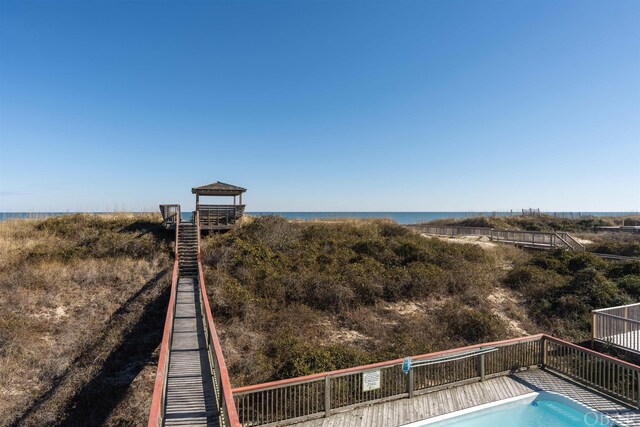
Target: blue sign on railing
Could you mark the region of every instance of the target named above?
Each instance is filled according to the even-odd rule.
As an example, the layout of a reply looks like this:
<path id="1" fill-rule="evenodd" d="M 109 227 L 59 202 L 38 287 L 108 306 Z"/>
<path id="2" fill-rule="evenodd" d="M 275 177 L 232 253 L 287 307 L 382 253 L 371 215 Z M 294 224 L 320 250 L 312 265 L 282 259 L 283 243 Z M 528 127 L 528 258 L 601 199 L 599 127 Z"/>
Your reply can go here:
<path id="1" fill-rule="evenodd" d="M 408 374 L 411 368 L 411 364 L 412 362 L 410 357 L 407 357 L 403 359 L 402 370 L 405 374 Z"/>

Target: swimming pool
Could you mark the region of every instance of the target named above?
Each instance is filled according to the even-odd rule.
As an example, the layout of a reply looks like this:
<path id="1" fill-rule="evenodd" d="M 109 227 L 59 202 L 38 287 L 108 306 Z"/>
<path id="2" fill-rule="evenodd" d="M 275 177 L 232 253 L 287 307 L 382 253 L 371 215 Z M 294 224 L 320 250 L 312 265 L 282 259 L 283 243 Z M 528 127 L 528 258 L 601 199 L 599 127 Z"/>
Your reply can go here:
<path id="1" fill-rule="evenodd" d="M 624 427 L 624 425 L 614 421 L 610 418 L 590 408 L 559 394 L 550 392 L 536 392 L 501 401 L 475 407 L 403 426 L 404 427 L 521 427 L 577 427 L 581 426 L 596 427 Z"/>

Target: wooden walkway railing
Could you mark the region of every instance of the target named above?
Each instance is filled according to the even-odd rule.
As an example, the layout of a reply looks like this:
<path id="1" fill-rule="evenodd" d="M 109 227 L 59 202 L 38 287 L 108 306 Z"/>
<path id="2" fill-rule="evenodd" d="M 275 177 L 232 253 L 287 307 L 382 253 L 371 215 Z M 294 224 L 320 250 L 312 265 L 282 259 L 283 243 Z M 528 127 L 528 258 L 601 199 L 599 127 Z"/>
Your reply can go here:
<path id="1" fill-rule="evenodd" d="M 156 427 L 168 424 L 192 425 L 188 418 L 181 419 L 182 415 L 167 412 L 170 407 L 167 402 L 172 399 L 170 392 L 168 397 L 169 379 L 173 378 L 180 382 L 184 382 L 183 377 L 191 377 L 190 381 L 186 388 L 177 383 L 176 403 L 181 407 L 190 405 L 191 400 L 198 400 L 198 417 L 201 412 L 206 414 L 204 424 L 234 427 L 240 426 L 231 391 L 231 386 L 226 366 L 207 297 L 200 255 L 200 231 L 198 226 L 197 250 L 198 270 L 198 278 L 179 278 L 178 254 L 180 221 L 176 225 L 176 251 L 172 279 L 170 299 L 167 312 L 148 424 L 148 427 Z M 177 294 L 183 280 L 192 282 L 190 295 L 198 295 L 199 301 L 195 305 L 192 296 L 190 301 L 184 300 L 182 305 L 190 303 L 189 311 L 194 312 L 198 323 L 196 342 L 204 341 L 204 347 L 209 360 L 201 359 L 195 363 L 184 363 L 180 360 L 172 360 L 172 350 L 175 343 L 181 344 L 174 335 L 174 328 L 179 325 L 184 329 L 183 318 L 177 323 L 177 304 L 181 297 Z M 182 375 L 178 371 L 183 368 L 189 370 Z M 194 291 L 193 286 L 194 281 L 200 287 Z M 194 222 L 198 225 L 197 214 Z M 180 356 L 184 353 L 176 353 L 176 357 Z M 188 337 L 190 341 L 194 341 L 193 337 Z M 206 402 L 201 402 L 203 395 Z M 181 347 L 174 350 L 180 352 Z M 201 369 L 204 365 L 205 374 Z M 217 417 L 216 421 L 210 418 Z M 201 419 L 196 423 L 200 425 Z M 194 323 L 189 319 L 189 324 Z M 194 375 L 199 377 L 194 380 Z M 180 331 L 184 336 L 184 330 Z"/>
<path id="2" fill-rule="evenodd" d="M 289 424 L 328 416 L 334 411 L 340 411 L 377 402 L 410 397 L 415 394 L 429 392 L 491 377 L 506 375 L 517 370 L 536 368 L 548 369 L 634 406 L 638 406 L 640 395 L 640 367 L 578 346 L 546 335 L 536 335 L 528 337 L 477 345 L 414 357 L 411 362 L 414 366 L 404 372 L 402 359 L 234 389 L 233 393 L 241 425 L 246 426 L 271 426 Z M 492 348 L 492 352 L 478 353 L 478 349 Z"/>
<path id="3" fill-rule="evenodd" d="M 180 222 L 181 214 L 181 209 L 179 204 L 163 204 L 159 206 L 163 220 L 163 225 L 168 228 L 172 228 Z"/>
<path id="4" fill-rule="evenodd" d="M 617 346 L 631 352 L 640 354 L 640 303 L 626 305 L 596 310 L 592 311 L 592 340 Z"/>
<path id="5" fill-rule="evenodd" d="M 554 249 L 559 248 L 579 252 L 585 252 L 584 246 L 568 233 L 564 232 L 551 232 L 535 231 L 513 230 L 496 230 L 491 228 L 479 227 L 442 226 L 423 224 L 411 224 L 410 227 L 422 233 L 428 234 L 448 236 L 485 236 L 496 242 L 509 243 L 524 246 Z"/>

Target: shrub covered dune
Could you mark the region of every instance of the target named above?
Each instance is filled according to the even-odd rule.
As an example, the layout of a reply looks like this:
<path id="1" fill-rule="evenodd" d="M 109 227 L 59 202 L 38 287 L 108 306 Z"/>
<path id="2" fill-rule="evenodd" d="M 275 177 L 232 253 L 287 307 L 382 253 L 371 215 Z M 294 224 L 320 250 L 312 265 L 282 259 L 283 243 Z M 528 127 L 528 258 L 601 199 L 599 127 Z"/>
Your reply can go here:
<path id="1" fill-rule="evenodd" d="M 0 222 L 0 415 L 0 425 L 145 425 L 155 375 L 154 352 L 161 338 L 163 319 L 166 309 L 171 260 L 170 249 L 171 237 L 162 232 L 157 215 L 71 215 L 39 220 L 12 220 Z"/>
<path id="2" fill-rule="evenodd" d="M 640 262 L 611 263 L 588 254 L 528 252 L 509 246 L 482 246 L 424 237 L 388 220 L 290 222 L 276 216 L 251 219 L 232 232 L 208 236 L 202 240 L 207 288 L 234 386 L 273 380 L 544 331 L 578 342 L 589 338 L 590 309 L 637 301 L 640 296 Z M 162 228 L 156 215 L 121 215 L 72 215 L 40 220 L 17 220 L 0 222 L 0 414 L 0 425 L 146 425 L 168 297 L 173 235 Z M 638 245 L 637 236 L 626 239 L 625 245 Z M 618 237 L 602 235 L 603 245 Z"/>
<path id="3" fill-rule="evenodd" d="M 203 256 L 207 286 L 212 307 L 222 335 L 223 347 L 235 386 L 257 383 L 440 350 L 463 345 L 501 339 L 544 331 L 571 340 L 589 339 L 591 309 L 637 301 L 640 296 L 640 262 L 610 263 L 591 255 L 562 252 L 531 253 L 509 246 L 495 246 L 488 249 L 469 244 L 454 244 L 438 239 L 428 239 L 390 221 L 374 220 L 311 222 L 291 222 L 278 217 L 260 217 L 227 234 L 211 236 L 203 240 Z"/>

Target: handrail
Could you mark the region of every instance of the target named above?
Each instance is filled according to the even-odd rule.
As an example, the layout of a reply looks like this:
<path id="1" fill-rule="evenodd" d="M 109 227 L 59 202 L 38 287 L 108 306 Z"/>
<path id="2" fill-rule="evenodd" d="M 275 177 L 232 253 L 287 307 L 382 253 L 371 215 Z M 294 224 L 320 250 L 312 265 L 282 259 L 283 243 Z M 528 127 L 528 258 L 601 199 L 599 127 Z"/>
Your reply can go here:
<path id="1" fill-rule="evenodd" d="M 561 233 L 554 233 L 554 238 L 555 236 L 557 240 L 558 238 L 568 249 L 575 250 L 575 248 L 566 240 L 562 237 Z"/>
<path id="2" fill-rule="evenodd" d="M 402 364 L 403 358 L 348 368 L 281 380 L 235 388 L 231 391 L 235 394 L 256 390 L 264 388 L 323 378 L 329 376 L 337 376 L 362 371 Z M 487 343 L 473 345 L 452 349 L 412 356 L 412 360 L 420 360 L 440 356 L 448 355 L 465 351 L 477 349 L 482 347 L 495 346 L 495 347 L 538 340 L 544 336 L 544 334 L 538 334 L 529 336 Z"/>
<path id="3" fill-rule="evenodd" d="M 154 388 L 148 423 L 148 427 L 156 427 L 161 426 L 164 416 L 164 407 L 166 392 L 167 375 L 170 359 L 170 353 L 169 351 L 171 344 L 173 332 L 173 317 L 175 306 L 179 264 L 177 256 L 173 267 L 170 297 L 165 322 L 164 330 L 162 339 Z"/>
<path id="4" fill-rule="evenodd" d="M 211 363 L 214 384 L 215 396 L 218 402 L 220 421 L 220 426 L 240 427 L 239 419 L 233 397 L 230 381 L 226 364 L 211 312 L 206 290 L 201 259 L 200 234 L 200 228 L 198 214 L 196 214 L 196 222 L 198 237 L 197 257 L 198 271 L 198 275 L 200 287 L 200 298 L 203 309 L 204 323 L 209 356 Z"/>
<path id="5" fill-rule="evenodd" d="M 608 396 L 639 408 L 640 404 L 640 366 L 635 365 L 615 358 L 553 337 L 545 336 L 544 355 L 544 368 L 553 371 L 603 393 Z"/>
<path id="6" fill-rule="evenodd" d="M 572 348 L 608 361 L 612 363 L 639 371 L 640 371 L 640 366 L 634 364 L 603 353 L 598 352 L 569 342 L 549 335 L 543 334 L 544 339 L 553 342 Z"/>
<path id="7" fill-rule="evenodd" d="M 604 308 L 600 309 L 592 310 L 592 312 L 597 313 L 601 313 L 610 310 L 620 309 L 624 308 L 628 308 L 636 306 L 640 306 L 640 303 L 634 303 L 630 304 L 611 307 Z"/>
<path id="8" fill-rule="evenodd" d="M 485 227 L 451 226 L 446 226 L 422 224 L 408 224 L 407 226 L 411 228 L 426 230 L 428 234 L 454 235 L 483 236 L 489 236 L 492 240 L 506 242 L 520 243 L 547 244 L 552 247 L 559 247 L 581 252 L 585 251 L 584 245 L 580 243 L 567 232 L 545 231 L 512 230 L 504 229 L 497 229 Z M 527 240 L 518 240 L 517 236 L 525 238 L 531 237 L 530 242 Z M 536 241 L 536 236 L 542 236 L 542 241 Z M 561 245 L 557 244 L 557 240 L 561 242 Z"/>
<path id="9" fill-rule="evenodd" d="M 458 353 L 445 356 L 442 356 L 431 359 L 427 359 L 414 363 L 412 361 L 411 367 L 427 366 L 431 364 L 461 360 L 462 359 L 485 354 L 497 351 L 499 349 L 496 347 L 482 347 L 478 349 L 466 352 Z"/>
<path id="10" fill-rule="evenodd" d="M 162 224 L 167 225 L 175 223 L 179 223 L 181 219 L 181 208 L 179 204 L 159 204 L 161 214 L 163 219 Z"/>
<path id="11" fill-rule="evenodd" d="M 564 240 L 572 242 L 569 245 L 573 248 L 572 249 L 580 252 L 584 252 L 585 250 L 585 246 L 581 243 L 576 240 L 572 235 L 567 232 L 558 232 L 557 234 L 561 235 Z"/>
<path id="12" fill-rule="evenodd" d="M 485 343 L 413 357 L 408 371 L 404 371 L 403 358 L 356 367 L 236 388 L 232 390 L 242 425 L 253 426 L 278 426 L 330 415 L 332 411 L 348 409 L 381 401 L 411 397 L 416 393 L 423 393 L 496 376 L 506 375 L 516 370 L 537 368 L 548 369 L 571 380 L 604 393 L 628 404 L 637 405 L 640 398 L 640 367 L 623 361 L 544 334 L 490 343 Z"/>
<path id="13" fill-rule="evenodd" d="M 624 322 L 628 322 L 634 324 L 640 325 L 640 321 L 612 314 L 601 312 L 594 312 L 596 315 L 615 319 Z"/>

